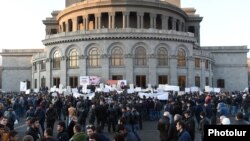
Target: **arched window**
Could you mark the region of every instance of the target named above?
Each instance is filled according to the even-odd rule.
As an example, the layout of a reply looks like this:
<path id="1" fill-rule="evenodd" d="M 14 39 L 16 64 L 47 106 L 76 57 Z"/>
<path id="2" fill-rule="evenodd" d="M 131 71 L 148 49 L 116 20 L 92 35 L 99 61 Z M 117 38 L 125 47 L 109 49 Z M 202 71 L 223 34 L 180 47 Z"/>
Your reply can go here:
<path id="1" fill-rule="evenodd" d="M 146 52 L 145 48 L 141 47 L 137 47 L 139 48 L 136 48 L 135 53 L 135 65 L 141 66 L 145 66 L 147 63 Z"/>
<path id="2" fill-rule="evenodd" d="M 158 61 L 158 65 L 161 66 L 167 66 L 168 64 L 168 53 L 166 49 L 162 47 L 160 48 L 159 48 L 157 53 Z"/>
<path id="3" fill-rule="evenodd" d="M 177 61 L 179 67 L 180 65 L 181 67 L 186 66 L 186 54 L 184 50 L 183 49 L 179 49 L 178 52 L 177 56 L 178 58 L 178 63 Z"/>
<path id="4" fill-rule="evenodd" d="M 89 66 L 92 67 L 96 67 L 100 66 L 100 56 L 99 52 L 97 48 L 92 48 L 89 52 Z"/>
<path id="5" fill-rule="evenodd" d="M 69 54 L 69 67 L 71 68 L 75 68 L 79 66 L 79 62 L 78 53 L 76 49 L 72 49 Z"/>
<path id="6" fill-rule="evenodd" d="M 59 69 L 60 67 L 61 55 L 59 51 L 55 51 L 53 55 L 53 68 L 55 69 Z"/>
<path id="7" fill-rule="evenodd" d="M 123 58 L 123 52 L 121 48 L 120 47 L 116 47 L 112 49 L 111 61 L 111 65 L 114 66 L 122 66 L 124 61 Z"/>

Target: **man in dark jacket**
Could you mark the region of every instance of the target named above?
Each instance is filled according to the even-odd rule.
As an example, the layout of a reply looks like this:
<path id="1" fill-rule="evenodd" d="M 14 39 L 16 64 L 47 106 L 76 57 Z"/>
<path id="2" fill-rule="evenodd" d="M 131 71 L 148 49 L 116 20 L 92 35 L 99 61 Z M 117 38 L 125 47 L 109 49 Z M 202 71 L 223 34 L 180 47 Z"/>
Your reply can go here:
<path id="1" fill-rule="evenodd" d="M 185 130 L 185 122 L 181 120 L 177 122 L 176 127 L 176 128 L 178 132 L 178 141 L 192 141 L 191 137 L 188 131 Z"/>
<path id="2" fill-rule="evenodd" d="M 244 119 L 244 116 L 242 112 L 241 112 L 237 113 L 237 114 L 235 118 L 236 120 L 234 124 L 237 125 L 249 125 L 250 123 Z"/>
<path id="3" fill-rule="evenodd" d="M 189 133 L 191 137 L 192 141 L 196 140 L 195 139 L 195 122 L 193 117 L 192 116 L 190 111 L 186 111 L 184 112 L 186 127 L 186 129 Z"/>
<path id="4" fill-rule="evenodd" d="M 53 130 L 54 124 L 57 118 L 57 113 L 56 109 L 55 109 L 53 104 L 50 104 L 49 107 L 46 112 L 46 128 L 51 128 L 52 129 L 52 133 L 53 135 Z"/>
<path id="5" fill-rule="evenodd" d="M 26 133 L 26 135 L 31 135 L 33 137 L 34 141 L 35 141 L 39 138 L 41 138 L 41 135 L 39 131 L 39 126 L 40 126 L 38 118 L 32 118 L 30 121 L 30 127 Z"/>
<path id="6" fill-rule="evenodd" d="M 205 125 L 209 125 L 210 123 L 208 119 L 205 114 L 205 112 L 201 112 L 200 115 L 201 119 L 199 124 L 199 128 L 201 135 L 201 141 L 205 140 L 204 139 L 204 127 Z"/>
<path id="7" fill-rule="evenodd" d="M 44 134 L 44 138 L 45 136 L 46 141 L 57 141 L 57 140 L 53 138 L 53 132 L 51 128 L 46 128 Z"/>
<path id="8" fill-rule="evenodd" d="M 61 121 L 59 121 L 57 125 L 57 132 L 58 130 L 57 139 L 59 141 L 68 141 L 69 140 L 69 136 L 67 131 L 65 131 L 65 122 Z"/>
<path id="9" fill-rule="evenodd" d="M 38 118 L 40 125 L 42 129 L 42 132 L 44 132 L 44 128 L 45 116 L 45 111 L 40 107 L 42 106 L 37 106 L 35 112 L 35 117 Z"/>
<path id="10" fill-rule="evenodd" d="M 158 123 L 157 128 L 158 129 L 160 133 L 160 137 L 161 141 L 167 141 L 168 135 L 168 131 L 170 127 L 170 121 L 169 114 L 170 116 L 169 112 L 164 112 L 163 117 L 160 118 Z"/>
<path id="11" fill-rule="evenodd" d="M 174 117 L 174 122 L 170 124 L 170 127 L 168 133 L 168 139 L 166 140 L 171 141 L 177 141 L 178 139 L 178 132 L 176 128 L 177 122 L 181 120 L 182 118 L 182 116 L 178 114 L 175 114 Z"/>

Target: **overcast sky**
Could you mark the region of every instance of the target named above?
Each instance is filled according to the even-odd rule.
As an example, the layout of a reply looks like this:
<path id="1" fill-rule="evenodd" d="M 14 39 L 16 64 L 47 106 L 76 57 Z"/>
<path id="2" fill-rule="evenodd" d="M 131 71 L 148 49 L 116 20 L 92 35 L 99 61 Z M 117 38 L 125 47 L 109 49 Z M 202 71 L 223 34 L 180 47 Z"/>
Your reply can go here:
<path id="1" fill-rule="evenodd" d="M 245 45 L 250 46 L 250 16 L 248 15 L 250 12 L 250 0 L 182 0 L 181 7 L 193 7 L 196 9 L 196 13 L 203 17 L 203 20 L 201 24 L 201 46 L 218 46 Z M 0 49 L 20 49 L 24 48 L 28 49 L 33 48 L 44 48 L 44 47 L 41 41 L 45 36 L 45 27 L 42 22 L 46 17 L 51 17 L 51 12 L 54 10 L 62 10 L 65 5 L 65 0 L 0 0 L 0 15 L 1 19 L 0 26 L 1 40 L 0 45 Z"/>

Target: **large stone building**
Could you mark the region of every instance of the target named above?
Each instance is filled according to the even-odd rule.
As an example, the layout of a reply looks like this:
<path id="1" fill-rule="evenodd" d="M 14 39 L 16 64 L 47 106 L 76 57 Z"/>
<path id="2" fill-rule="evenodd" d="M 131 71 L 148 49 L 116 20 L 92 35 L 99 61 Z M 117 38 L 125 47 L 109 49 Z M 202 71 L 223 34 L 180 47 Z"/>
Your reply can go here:
<path id="1" fill-rule="evenodd" d="M 31 58 L 32 68 L 27 74 L 32 80 L 32 88 L 48 87 L 57 86 L 61 83 L 65 86 L 69 85 L 75 87 L 79 86 L 79 80 L 80 76 L 98 76 L 102 78 L 102 82 L 109 80 L 125 79 L 128 83 L 132 83 L 141 87 L 145 87 L 149 84 L 155 85 L 162 84 L 179 85 L 182 89 L 186 87 L 197 86 L 203 89 L 206 85 L 223 88 L 227 90 L 242 90 L 248 85 L 247 62 L 247 54 L 248 50 L 246 46 L 204 47 L 200 46 L 200 23 L 203 18 L 196 14 L 195 8 L 181 8 L 180 4 L 180 0 L 66 0 L 66 8 L 61 11 L 53 11 L 52 16 L 43 20 L 46 32 L 46 36 L 42 43 L 46 46 L 44 52 L 35 55 Z M 3 83 L 3 89 L 9 90 L 11 86 L 4 87 Z M 3 71 L 3 80 L 6 75 Z"/>
<path id="2" fill-rule="evenodd" d="M 42 49 L 3 49 L 1 53 L 0 54 L 2 57 L 1 77 L 1 87 L 3 91 L 8 91 L 6 92 L 13 91 L 19 91 L 20 89 L 20 81 L 24 81 L 27 82 L 28 86 L 28 88 L 31 88 L 32 76 L 32 62 L 31 62 L 33 55 L 37 54 L 37 53 L 45 51 Z"/>

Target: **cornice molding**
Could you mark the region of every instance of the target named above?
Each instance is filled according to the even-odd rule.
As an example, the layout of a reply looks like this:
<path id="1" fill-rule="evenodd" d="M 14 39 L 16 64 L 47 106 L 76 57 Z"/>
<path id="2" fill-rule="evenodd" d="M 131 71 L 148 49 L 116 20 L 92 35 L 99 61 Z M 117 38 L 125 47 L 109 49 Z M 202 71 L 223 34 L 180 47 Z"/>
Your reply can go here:
<path id="1" fill-rule="evenodd" d="M 2 70 L 31 70 L 32 69 L 31 65 L 30 67 L 5 67 L 3 66 Z"/>
<path id="2" fill-rule="evenodd" d="M 192 34 L 184 32 L 180 32 L 172 31 L 173 30 L 166 31 L 142 30 L 138 30 L 128 29 L 130 30 L 122 29 L 116 29 L 112 30 L 102 29 L 101 30 L 89 31 L 81 31 L 66 33 L 62 33 L 54 35 L 46 36 L 46 39 L 42 41 L 44 45 L 51 45 L 63 43 L 77 42 L 81 41 L 102 40 L 113 40 L 117 39 L 121 40 L 134 39 L 139 39 L 137 40 L 144 39 L 160 40 L 175 41 L 179 41 L 184 42 L 195 43 L 196 42 L 196 38 Z"/>

